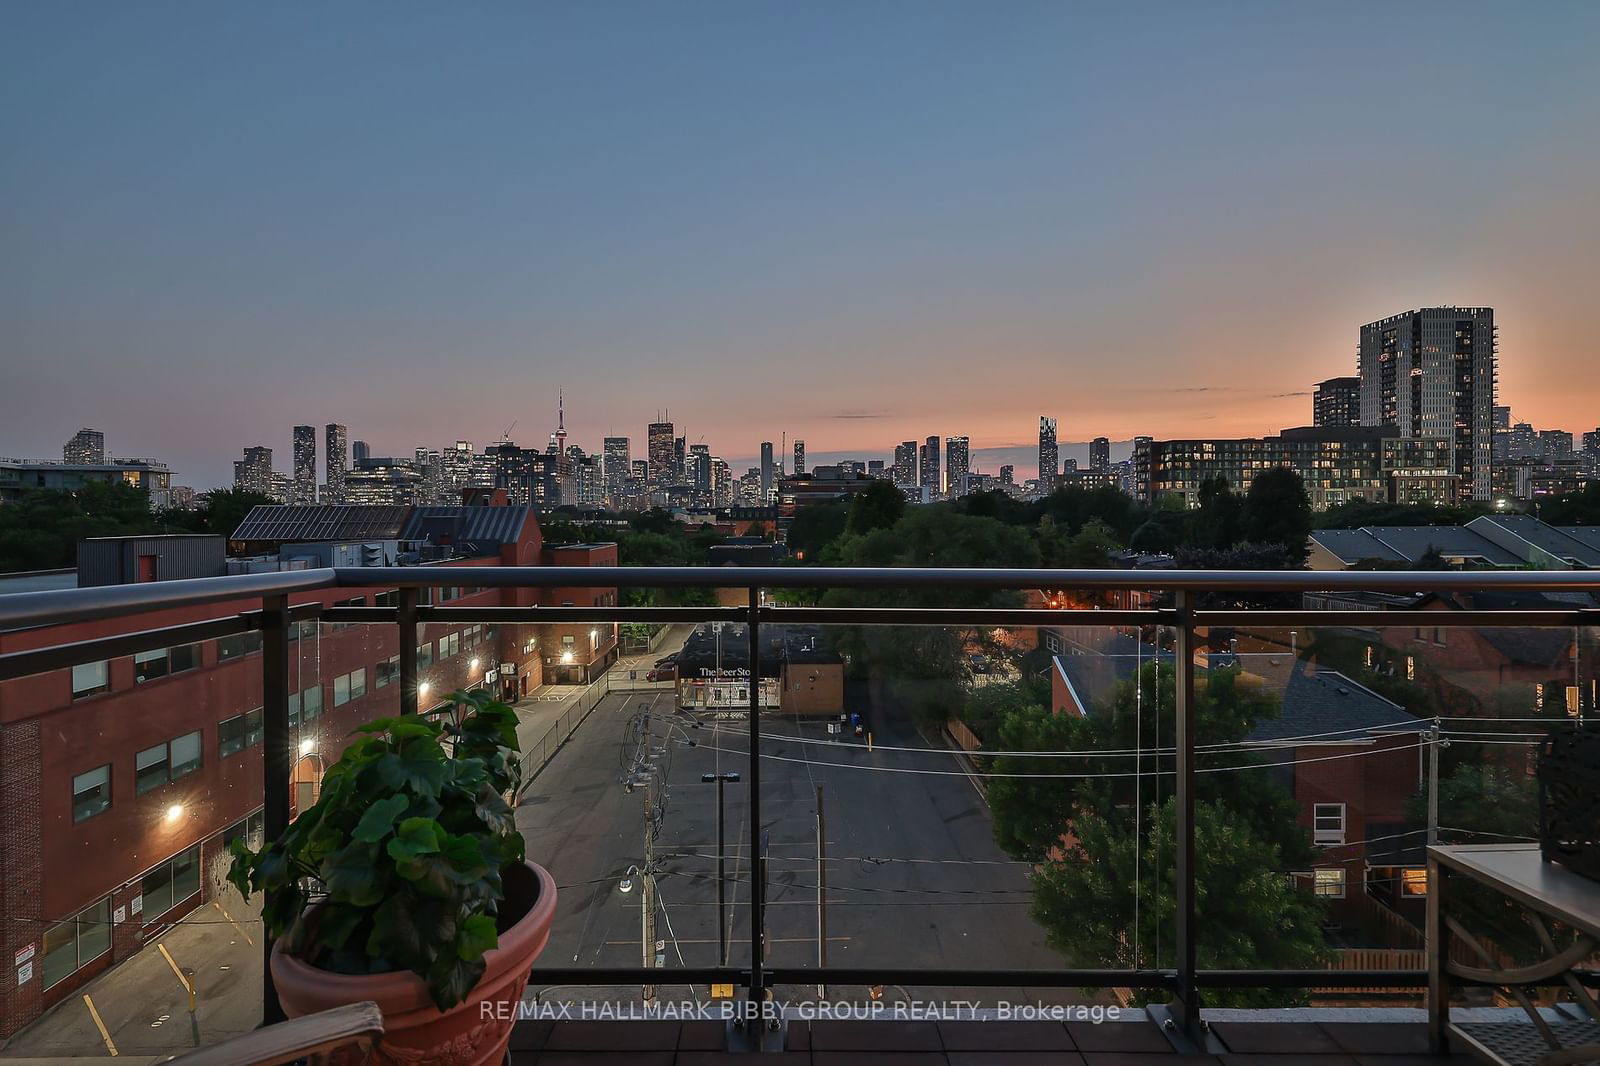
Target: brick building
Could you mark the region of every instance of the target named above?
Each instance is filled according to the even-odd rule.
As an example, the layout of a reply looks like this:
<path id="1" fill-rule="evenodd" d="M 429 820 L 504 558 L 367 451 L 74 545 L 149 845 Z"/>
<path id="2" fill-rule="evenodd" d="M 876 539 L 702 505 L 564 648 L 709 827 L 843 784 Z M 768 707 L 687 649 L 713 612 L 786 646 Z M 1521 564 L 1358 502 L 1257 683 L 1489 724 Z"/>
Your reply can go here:
<path id="1" fill-rule="evenodd" d="M 251 631 L 0 682 L 0 799 L 9 815 L 0 825 L 0 953 L 16 962 L 0 980 L 0 1038 L 7 1037 L 212 898 L 223 884 L 228 840 L 260 837 L 263 790 L 261 636 Z M 615 605 L 616 589 L 488 589 L 473 583 L 472 570 L 499 565 L 615 565 L 616 545 L 544 545 L 531 508 L 500 506 L 442 508 L 258 507 L 233 538 L 266 555 L 228 563 L 292 569 L 320 551 L 350 548 L 390 563 L 390 545 L 365 538 L 355 545 L 314 545 L 301 540 L 315 522 L 337 521 L 347 535 L 395 530 L 398 560 L 461 568 L 461 585 L 433 591 L 432 602 L 452 606 Z M 320 780 L 356 725 L 400 710 L 398 629 L 395 625 L 301 621 L 290 632 L 291 803 L 295 812 L 315 801 Z M 598 675 L 618 654 L 614 624 L 504 625 L 429 623 L 419 627 L 418 697 L 424 713 L 455 689 L 494 683 L 506 697 L 522 697 L 544 682 Z M 0 632 L 0 654 L 194 623 L 260 609 L 257 599 L 166 609 L 146 614 Z M 354 596 L 349 588 L 292 595 L 293 606 L 381 606 L 398 602 L 394 590 L 373 589 Z M 160 565 L 134 568 L 131 581 L 156 579 Z"/>

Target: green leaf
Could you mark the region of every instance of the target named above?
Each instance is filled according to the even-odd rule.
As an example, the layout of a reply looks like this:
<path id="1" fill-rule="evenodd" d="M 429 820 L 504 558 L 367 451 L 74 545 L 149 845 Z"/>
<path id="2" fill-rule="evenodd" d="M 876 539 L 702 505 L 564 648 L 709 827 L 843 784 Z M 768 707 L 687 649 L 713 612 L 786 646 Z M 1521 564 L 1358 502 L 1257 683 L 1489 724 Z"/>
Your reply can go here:
<path id="1" fill-rule="evenodd" d="M 330 950 L 338 950 L 344 947 L 352 934 L 369 916 L 365 908 L 329 902 L 320 909 L 315 932 L 315 939 L 320 947 Z"/>
<path id="2" fill-rule="evenodd" d="M 385 786 L 394 790 L 408 788 L 422 795 L 437 796 L 445 778 L 444 753 L 436 741 L 430 737 L 414 739 L 406 743 L 401 752 L 384 754 L 375 764 L 380 778 Z"/>
<path id="3" fill-rule="evenodd" d="M 319 872 L 331 899 L 359 906 L 373 906 L 384 900 L 383 882 L 377 860 L 379 850 L 376 845 L 358 842 L 350 844 L 329 856 L 324 862 Z"/>
<path id="4" fill-rule="evenodd" d="M 412 965 L 422 959 L 427 934 L 418 924 L 418 918 L 422 916 L 404 896 L 396 895 L 383 902 L 373 915 L 373 928 L 368 940 L 367 949 L 369 955 L 386 954 L 397 961 Z"/>
<path id="5" fill-rule="evenodd" d="M 352 833 L 355 840 L 367 843 L 376 843 L 390 833 L 396 819 L 407 809 L 409 802 L 406 796 L 397 794 L 379 801 L 366 810 Z"/>
<path id="6" fill-rule="evenodd" d="M 474 915 L 467 918 L 461 924 L 460 934 L 457 940 L 457 955 L 460 960 L 466 962 L 476 962 L 482 959 L 484 953 L 498 946 L 497 928 L 495 919 L 486 915 Z"/>
<path id="7" fill-rule="evenodd" d="M 427 818 L 414 817 L 403 820 L 395 838 L 389 841 L 386 849 L 389 856 L 399 862 L 415 860 L 421 856 L 438 852 L 440 848 L 442 831 L 437 822 Z"/>

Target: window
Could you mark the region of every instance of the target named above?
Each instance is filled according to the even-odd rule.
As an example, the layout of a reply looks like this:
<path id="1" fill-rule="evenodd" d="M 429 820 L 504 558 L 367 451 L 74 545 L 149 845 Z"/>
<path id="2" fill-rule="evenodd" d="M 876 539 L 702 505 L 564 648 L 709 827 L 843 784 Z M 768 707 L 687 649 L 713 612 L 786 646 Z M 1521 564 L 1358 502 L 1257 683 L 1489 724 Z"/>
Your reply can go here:
<path id="1" fill-rule="evenodd" d="M 1419 896 L 1426 896 L 1428 888 L 1427 883 L 1427 872 L 1425 868 L 1410 868 L 1401 870 L 1401 885 L 1402 895 L 1410 897 Z"/>
<path id="2" fill-rule="evenodd" d="M 217 645 L 219 663 L 230 661 L 261 650 L 262 636 L 258 631 L 218 638 Z"/>
<path id="3" fill-rule="evenodd" d="M 202 761 L 202 733 L 197 730 L 171 740 L 169 747 L 169 761 L 171 778 L 175 780 L 199 769 Z"/>
<path id="4" fill-rule="evenodd" d="M 1315 896 L 1326 898 L 1345 898 L 1346 871 L 1340 867 L 1319 869 L 1313 870 L 1313 890 Z"/>
<path id="5" fill-rule="evenodd" d="M 453 657 L 459 653 L 460 647 L 460 633 L 450 633 L 439 640 L 439 656 L 441 660 Z"/>
<path id="6" fill-rule="evenodd" d="M 256 708 L 242 715 L 238 715 L 224 720 L 218 724 L 219 755 L 224 758 L 262 741 L 262 708 Z"/>
<path id="7" fill-rule="evenodd" d="M 1375 655 L 1374 648 L 1370 645 L 1365 647 L 1364 654 L 1364 664 L 1369 669 L 1374 668 L 1375 662 Z"/>
<path id="8" fill-rule="evenodd" d="M 199 664 L 199 647 L 195 643 L 171 648 L 166 648 L 137 653 L 133 656 L 136 683 L 141 683 L 171 674 L 196 668 Z"/>
<path id="9" fill-rule="evenodd" d="M 263 842 L 264 832 L 264 812 L 259 810 L 228 827 L 223 833 L 223 844 L 226 849 L 234 839 L 241 839 L 253 850 L 258 850 Z"/>
<path id="10" fill-rule="evenodd" d="M 418 653 L 418 667 L 419 673 L 424 670 L 430 668 L 433 662 L 433 646 L 432 642 L 427 642 L 419 646 Z"/>
<path id="11" fill-rule="evenodd" d="M 73 917 L 48 929 L 43 938 L 40 966 L 43 988 L 51 988 L 82 967 L 105 953 L 110 948 L 111 936 L 110 900 L 109 896 L 86 908 Z"/>
<path id="12" fill-rule="evenodd" d="M 109 808 L 111 804 L 110 775 L 111 767 L 107 764 L 74 776 L 73 782 L 73 819 L 76 824 Z"/>
<path id="13" fill-rule="evenodd" d="M 1346 805 L 1342 803 L 1319 803 L 1314 805 L 1314 843 L 1321 845 L 1341 845 L 1345 843 L 1345 821 Z"/>
<path id="14" fill-rule="evenodd" d="M 374 606 L 383 607 L 399 607 L 399 593 L 397 589 L 385 592 L 374 595 Z"/>
<path id="15" fill-rule="evenodd" d="M 200 846 L 196 844 L 146 873 L 142 880 L 142 912 L 147 925 L 199 891 Z"/>
<path id="16" fill-rule="evenodd" d="M 1580 712 L 1580 688 L 1575 685 L 1566 686 L 1566 710 L 1569 717 L 1577 717 Z"/>
<path id="17" fill-rule="evenodd" d="M 388 659 L 379 661 L 375 667 L 374 688 L 381 688 L 397 681 L 399 676 L 398 654 Z"/>
<path id="18" fill-rule="evenodd" d="M 288 628 L 288 641 L 293 642 L 312 639 L 316 636 L 317 623 L 314 619 L 292 623 Z"/>
<path id="19" fill-rule="evenodd" d="M 364 695 L 366 690 L 366 674 L 364 668 L 334 678 L 334 706 L 339 706 L 358 698 Z"/>
<path id="20" fill-rule="evenodd" d="M 136 794 L 141 794 L 168 783 L 170 779 L 167 743 L 162 744 L 137 752 L 135 761 L 136 779 Z"/>
<path id="21" fill-rule="evenodd" d="M 81 699 L 102 692 L 108 691 L 108 662 L 103 661 L 75 665 L 72 669 L 72 691 L 74 700 Z"/>
<path id="22" fill-rule="evenodd" d="M 1415 660 L 1413 656 L 1406 656 L 1406 679 L 1409 681 L 1415 681 L 1416 677 Z"/>
<path id="23" fill-rule="evenodd" d="M 1535 683 L 1534 688 L 1534 710 L 1542 712 L 1544 708 L 1544 704 L 1545 686 L 1541 683 Z"/>
<path id="24" fill-rule="evenodd" d="M 303 721 L 311 721 L 321 716 L 323 709 L 323 695 L 320 685 L 315 685 L 302 691 L 299 702 L 301 708 Z"/>

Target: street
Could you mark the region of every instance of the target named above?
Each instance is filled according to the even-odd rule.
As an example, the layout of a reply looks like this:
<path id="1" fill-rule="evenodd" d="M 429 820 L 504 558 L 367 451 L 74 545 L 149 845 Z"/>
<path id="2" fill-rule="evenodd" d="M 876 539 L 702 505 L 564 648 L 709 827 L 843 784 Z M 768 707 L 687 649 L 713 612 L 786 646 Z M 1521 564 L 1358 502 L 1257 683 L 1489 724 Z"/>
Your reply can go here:
<path id="1" fill-rule="evenodd" d="M 1030 918 L 1026 866 L 1009 861 L 993 842 L 986 808 L 972 781 L 963 775 L 894 772 L 909 769 L 957 769 L 955 760 L 909 752 L 866 751 L 847 733 L 832 744 L 824 722 L 773 717 L 763 719 L 762 826 L 769 838 L 768 965 L 802 967 L 818 964 L 817 788 L 822 790 L 825 817 L 827 964 L 840 967 L 1045 968 L 1062 965 Z M 726 786 L 730 965 L 749 964 L 748 732 L 743 721 L 696 725 L 674 709 L 671 694 L 609 695 L 529 788 L 517 813 L 530 858 L 549 867 L 563 893 L 543 966 L 637 966 L 658 953 L 664 966 L 710 966 L 718 961 L 716 785 L 701 783 L 703 772 L 738 771 L 745 780 Z M 638 873 L 622 879 L 644 860 L 644 789 L 625 790 L 620 780 L 633 745 L 625 740 L 628 721 L 647 710 L 667 794 L 655 852 L 659 906 L 655 934 L 663 950 L 641 950 L 642 890 Z M 919 996 L 1078 1001 L 1075 990 L 924 989 Z M 881 714 L 874 719 L 877 745 L 926 748 L 910 724 Z M 555 998 L 636 996 L 635 990 L 551 989 Z M 675 999 L 708 991 L 661 985 L 660 996 Z M 830 989 L 830 995 L 865 997 L 865 989 Z M 814 994 L 810 989 L 779 990 L 780 996 Z"/>

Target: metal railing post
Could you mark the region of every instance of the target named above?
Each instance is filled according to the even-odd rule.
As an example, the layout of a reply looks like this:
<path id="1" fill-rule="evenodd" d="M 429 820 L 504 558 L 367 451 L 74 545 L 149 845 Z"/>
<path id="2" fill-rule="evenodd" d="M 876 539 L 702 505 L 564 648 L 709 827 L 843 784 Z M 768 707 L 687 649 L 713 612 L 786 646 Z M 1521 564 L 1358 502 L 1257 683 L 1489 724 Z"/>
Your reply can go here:
<path id="1" fill-rule="evenodd" d="M 400 714 L 416 715 L 419 711 L 418 674 L 418 590 L 414 588 L 401 588 L 399 592 L 397 619 L 400 692 Z"/>
<path id="2" fill-rule="evenodd" d="M 1195 825 L 1195 696 L 1194 657 L 1196 649 L 1193 606 L 1189 592 L 1180 589 L 1174 594 L 1178 618 L 1175 651 L 1175 686 L 1176 754 L 1175 793 L 1176 988 L 1172 1008 L 1173 1019 L 1188 1039 L 1200 1045 L 1201 1039 L 1199 991 L 1197 987 Z"/>
<path id="3" fill-rule="evenodd" d="M 760 801 L 760 711 L 761 695 L 760 597 L 758 588 L 752 586 L 749 591 L 747 627 L 750 653 L 748 791 L 750 837 L 749 853 L 753 858 L 758 856 L 762 829 Z M 751 970 L 749 999 L 764 1006 L 766 996 L 764 966 L 765 918 L 765 886 L 761 877 L 756 875 L 752 862 L 751 895 Z"/>
<path id="4" fill-rule="evenodd" d="M 263 701 L 263 829 L 265 842 L 274 842 L 281 838 L 288 828 L 290 819 L 290 778 L 292 770 L 292 740 L 289 733 L 289 679 L 288 603 L 286 595 L 273 595 L 263 599 L 262 689 Z M 270 933 L 263 933 L 263 1024 L 274 1024 L 285 1019 L 275 988 L 270 967 L 274 941 Z"/>

